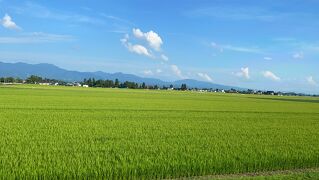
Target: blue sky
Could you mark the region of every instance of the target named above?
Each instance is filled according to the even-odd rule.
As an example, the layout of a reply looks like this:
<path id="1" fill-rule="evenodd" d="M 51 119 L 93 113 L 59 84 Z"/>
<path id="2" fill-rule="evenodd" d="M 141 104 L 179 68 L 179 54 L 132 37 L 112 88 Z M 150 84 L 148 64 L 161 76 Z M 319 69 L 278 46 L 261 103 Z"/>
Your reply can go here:
<path id="1" fill-rule="evenodd" d="M 311 0 L 254 1 L 216 0 L 169 0 L 153 1 L 147 0 L 111 0 L 105 1 L 99 0 L 58 0 L 52 1 L 42 0 L 34 1 L 12 0 L 0 0 L 0 16 L 1 20 L 0 35 L 0 61 L 7 62 L 51 63 L 70 70 L 89 71 L 121 72 L 134 74 L 145 77 L 157 78 L 168 81 L 189 78 L 221 84 L 268 90 L 276 90 L 319 93 L 319 41 L 318 37 L 319 21 L 319 1 Z"/>

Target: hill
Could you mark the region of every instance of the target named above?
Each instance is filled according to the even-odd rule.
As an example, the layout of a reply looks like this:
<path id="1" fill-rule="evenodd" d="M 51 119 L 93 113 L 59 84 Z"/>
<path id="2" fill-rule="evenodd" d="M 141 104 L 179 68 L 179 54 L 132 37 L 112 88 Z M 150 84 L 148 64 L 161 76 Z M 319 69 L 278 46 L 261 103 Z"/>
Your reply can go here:
<path id="1" fill-rule="evenodd" d="M 31 75 L 35 75 L 47 78 L 54 79 L 62 80 L 71 82 L 76 81 L 81 81 L 86 78 L 104 79 L 108 79 L 112 80 L 117 79 L 122 82 L 126 81 L 130 81 L 140 83 L 144 82 L 149 85 L 170 86 L 168 85 L 172 84 L 176 87 L 178 87 L 182 84 L 187 84 L 188 87 L 223 89 L 232 89 L 230 88 L 239 89 L 243 89 L 241 88 L 228 86 L 206 82 L 189 79 L 180 80 L 172 82 L 166 82 L 159 79 L 151 78 L 147 78 L 141 77 L 131 74 L 127 74 L 119 72 L 115 73 L 108 73 L 100 71 L 94 72 L 83 72 L 66 70 L 51 64 L 41 63 L 43 64 L 34 64 L 20 63 L 22 62 L 16 63 L 6 63 L 0 62 L 0 77 L 18 77 L 24 79 Z"/>

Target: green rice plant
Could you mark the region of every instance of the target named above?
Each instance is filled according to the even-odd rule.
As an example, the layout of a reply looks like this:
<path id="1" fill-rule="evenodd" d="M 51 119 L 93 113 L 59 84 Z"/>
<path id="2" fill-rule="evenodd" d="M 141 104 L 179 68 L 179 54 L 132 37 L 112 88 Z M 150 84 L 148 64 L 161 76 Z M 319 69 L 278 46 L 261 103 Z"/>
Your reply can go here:
<path id="1" fill-rule="evenodd" d="M 156 179 L 201 176 L 208 175 L 230 174 L 319 167 L 319 99 L 307 97 L 283 97 L 209 93 L 115 89 L 102 89 L 67 87 L 51 87 L 20 85 L 21 86 L 0 87 L 0 178 L 93 178 L 118 179 Z"/>

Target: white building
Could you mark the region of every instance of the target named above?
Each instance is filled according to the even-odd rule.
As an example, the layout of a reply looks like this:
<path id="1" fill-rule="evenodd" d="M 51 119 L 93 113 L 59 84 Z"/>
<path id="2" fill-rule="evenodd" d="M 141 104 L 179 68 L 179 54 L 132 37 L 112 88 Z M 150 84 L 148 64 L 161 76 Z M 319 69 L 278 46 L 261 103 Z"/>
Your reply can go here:
<path id="1" fill-rule="evenodd" d="M 47 86 L 51 84 L 49 83 L 39 83 L 39 85 L 46 85 Z"/>

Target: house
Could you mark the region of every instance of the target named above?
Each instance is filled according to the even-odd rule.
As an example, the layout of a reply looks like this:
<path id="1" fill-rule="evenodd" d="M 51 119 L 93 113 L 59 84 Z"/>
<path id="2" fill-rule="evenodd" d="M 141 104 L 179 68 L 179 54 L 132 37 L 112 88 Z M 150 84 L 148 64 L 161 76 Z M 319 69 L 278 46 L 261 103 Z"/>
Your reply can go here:
<path id="1" fill-rule="evenodd" d="M 39 83 L 39 85 L 44 85 L 49 86 L 51 84 L 49 83 Z"/>
<path id="2" fill-rule="evenodd" d="M 72 85 L 76 86 L 81 87 L 81 84 L 76 82 Z"/>
<path id="3" fill-rule="evenodd" d="M 276 93 L 273 91 L 267 91 L 263 94 L 268 95 L 274 95 Z"/>
<path id="4" fill-rule="evenodd" d="M 88 85 L 83 85 L 82 87 L 86 88 L 90 87 Z"/>
<path id="5" fill-rule="evenodd" d="M 259 90 L 259 92 L 258 90 L 256 94 L 261 95 L 263 94 L 263 92 Z"/>

